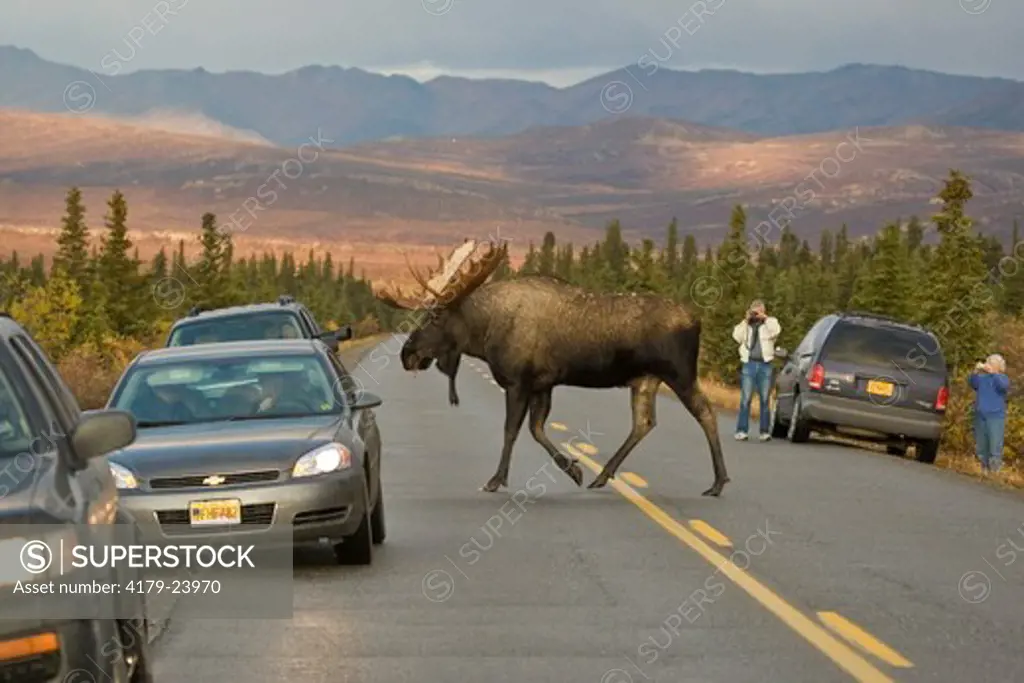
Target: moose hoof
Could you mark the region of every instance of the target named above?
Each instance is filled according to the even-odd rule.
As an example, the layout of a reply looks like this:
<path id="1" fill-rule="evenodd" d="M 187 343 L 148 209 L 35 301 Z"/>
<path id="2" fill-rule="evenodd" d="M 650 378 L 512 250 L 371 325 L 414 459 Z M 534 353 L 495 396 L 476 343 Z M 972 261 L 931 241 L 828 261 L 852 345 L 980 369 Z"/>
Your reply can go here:
<path id="1" fill-rule="evenodd" d="M 728 477 L 720 481 L 716 481 L 713 486 L 702 493 L 703 496 L 712 496 L 716 497 L 720 496 L 725 484 L 729 481 Z"/>
<path id="2" fill-rule="evenodd" d="M 586 488 L 591 489 L 599 489 L 604 487 L 608 481 L 608 477 L 600 475 Z"/>
<path id="3" fill-rule="evenodd" d="M 502 487 L 507 487 L 507 482 L 497 476 L 496 476 L 489 480 L 481 490 L 485 492 L 496 492 Z"/>
<path id="4" fill-rule="evenodd" d="M 581 486 L 583 479 L 583 472 L 578 462 L 572 462 L 565 471 L 570 478 L 575 482 L 577 486 Z"/>

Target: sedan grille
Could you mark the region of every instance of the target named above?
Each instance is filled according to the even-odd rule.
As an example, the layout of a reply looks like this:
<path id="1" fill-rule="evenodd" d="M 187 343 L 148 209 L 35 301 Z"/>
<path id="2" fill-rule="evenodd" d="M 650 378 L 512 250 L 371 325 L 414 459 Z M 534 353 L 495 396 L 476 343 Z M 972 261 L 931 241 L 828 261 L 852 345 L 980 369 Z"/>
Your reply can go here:
<path id="1" fill-rule="evenodd" d="M 275 481 L 280 478 L 280 470 L 262 470 L 218 475 L 198 475 L 178 477 L 153 478 L 149 483 L 151 488 L 160 490 L 190 488 L 213 488 L 222 486 Z M 212 485 L 203 482 L 211 476 L 215 476 L 223 478 L 222 482 Z"/>
<path id="2" fill-rule="evenodd" d="M 221 532 L 228 532 L 237 530 L 250 531 L 268 528 L 272 523 L 276 506 L 275 502 L 262 504 L 243 505 L 241 509 L 241 524 L 210 527 L 191 527 L 188 509 L 162 510 L 156 512 L 157 519 L 164 533 L 168 535 L 181 535 L 193 533 L 203 534 Z"/>

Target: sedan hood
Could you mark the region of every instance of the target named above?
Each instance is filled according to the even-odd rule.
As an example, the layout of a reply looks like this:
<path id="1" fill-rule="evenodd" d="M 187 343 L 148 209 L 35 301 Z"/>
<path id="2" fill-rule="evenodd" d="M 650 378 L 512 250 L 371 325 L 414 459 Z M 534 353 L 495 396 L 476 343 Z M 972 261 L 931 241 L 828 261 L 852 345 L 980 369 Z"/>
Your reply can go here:
<path id="1" fill-rule="evenodd" d="M 139 429 L 137 439 L 129 446 L 111 455 L 110 460 L 127 468 L 142 479 L 273 469 L 290 470 L 296 459 L 304 453 L 334 439 L 343 415 L 330 415 L 299 418 L 264 419 L 233 422 L 212 422 L 188 425 Z"/>

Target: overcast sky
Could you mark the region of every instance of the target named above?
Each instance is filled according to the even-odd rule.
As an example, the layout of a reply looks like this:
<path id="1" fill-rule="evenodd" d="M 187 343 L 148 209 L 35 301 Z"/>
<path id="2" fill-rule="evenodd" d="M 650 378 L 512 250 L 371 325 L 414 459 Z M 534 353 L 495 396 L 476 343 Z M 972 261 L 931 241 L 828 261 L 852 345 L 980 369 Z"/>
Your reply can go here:
<path id="1" fill-rule="evenodd" d="M 0 43 L 30 48 L 46 59 L 111 73 L 100 64 L 116 53 L 125 72 L 146 68 L 205 68 L 210 71 L 247 70 L 278 73 L 311 64 L 357 66 L 376 71 L 406 73 L 421 80 L 442 73 L 472 76 L 510 76 L 566 85 L 607 70 L 633 64 L 649 50 L 665 66 L 682 69 L 729 68 L 762 73 L 825 70 L 850 62 L 893 64 L 956 73 L 1024 79 L 1024 0 L 712 0 L 676 2 L 661 0 L 0 0 Z"/>

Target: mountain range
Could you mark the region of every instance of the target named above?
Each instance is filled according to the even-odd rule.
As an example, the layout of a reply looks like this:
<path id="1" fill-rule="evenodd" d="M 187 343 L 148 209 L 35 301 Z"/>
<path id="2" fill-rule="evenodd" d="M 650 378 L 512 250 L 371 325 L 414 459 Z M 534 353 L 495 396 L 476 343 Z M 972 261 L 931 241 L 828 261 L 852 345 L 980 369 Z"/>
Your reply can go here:
<path id="1" fill-rule="evenodd" d="M 1013 80 L 950 75 L 891 66 L 851 64 L 830 71 L 765 76 L 726 70 L 676 71 L 651 63 L 644 67 L 628 66 L 563 89 L 537 82 L 441 77 L 422 83 L 402 75 L 385 76 L 357 68 L 310 66 L 278 75 L 241 71 L 214 74 L 205 70 L 148 70 L 110 75 L 98 64 L 91 70 L 46 61 L 28 49 L 0 46 L 0 105 L 42 112 L 83 111 L 121 116 L 140 116 L 157 109 L 201 116 L 281 145 L 297 145 L 319 129 L 339 146 L 385 139 L 448 136 L 504 136 L 539 126 L 577 126 L 628 115 L 687 121 L 691 123 L 737 129 L 764 136 L 807 134 L 857 126 L 938 125 L 1024 131 L 1024 83 Z"/>
<path id="2" fill-rule="evenodd" d="M 353 257 L 372 277 L 399 274 L 405 265 L 398 247 L 409 248 L 414 262 L 433 262 L 433 250 L 469 237 L 510 239 L 514 260 L 551 230 L 560 242 L 592 243 L 610 219 L 620 219 L 627 239 L 662 238 L 672 217 L 703 246 L 720 242 L 733 204 L 744 203 L 752 224 L 789 216 L 797 236 L 813 240 L 821 230 L 847 224 L 853 237 L 872 234 L 890 219 L 931 215 L 933 198 L 952 167 L 971 176 L 975 194 L 968 211 L 984 232 L 1004 236 L 1024 210 L 1024 83 L 947 75 L 891 67 L 849 66 L 825 73 L 764 76 L 726 72 L 656 72 L 626 89 L 626 71 L 559 90 L 539 83 L 441 78 L 422 84 L 407 78 L 333 67 L 310 67 L 278 76 L 197 71 L 151 71 L 110 77 L 47 62 L 26 50 L 0 47 L 0 233 L 8 250 L 50 254 L 68 186 L 82 186 L 92 227 L 99 228 L 110 192 L 119 187 L 129 199 L 129 224 L 143 257 L 185 238 L 193 250 L 201 213 L 212 210 L 233 233 L 239 253 L 280 249 L 329 251 L 340 261 Z"/>

